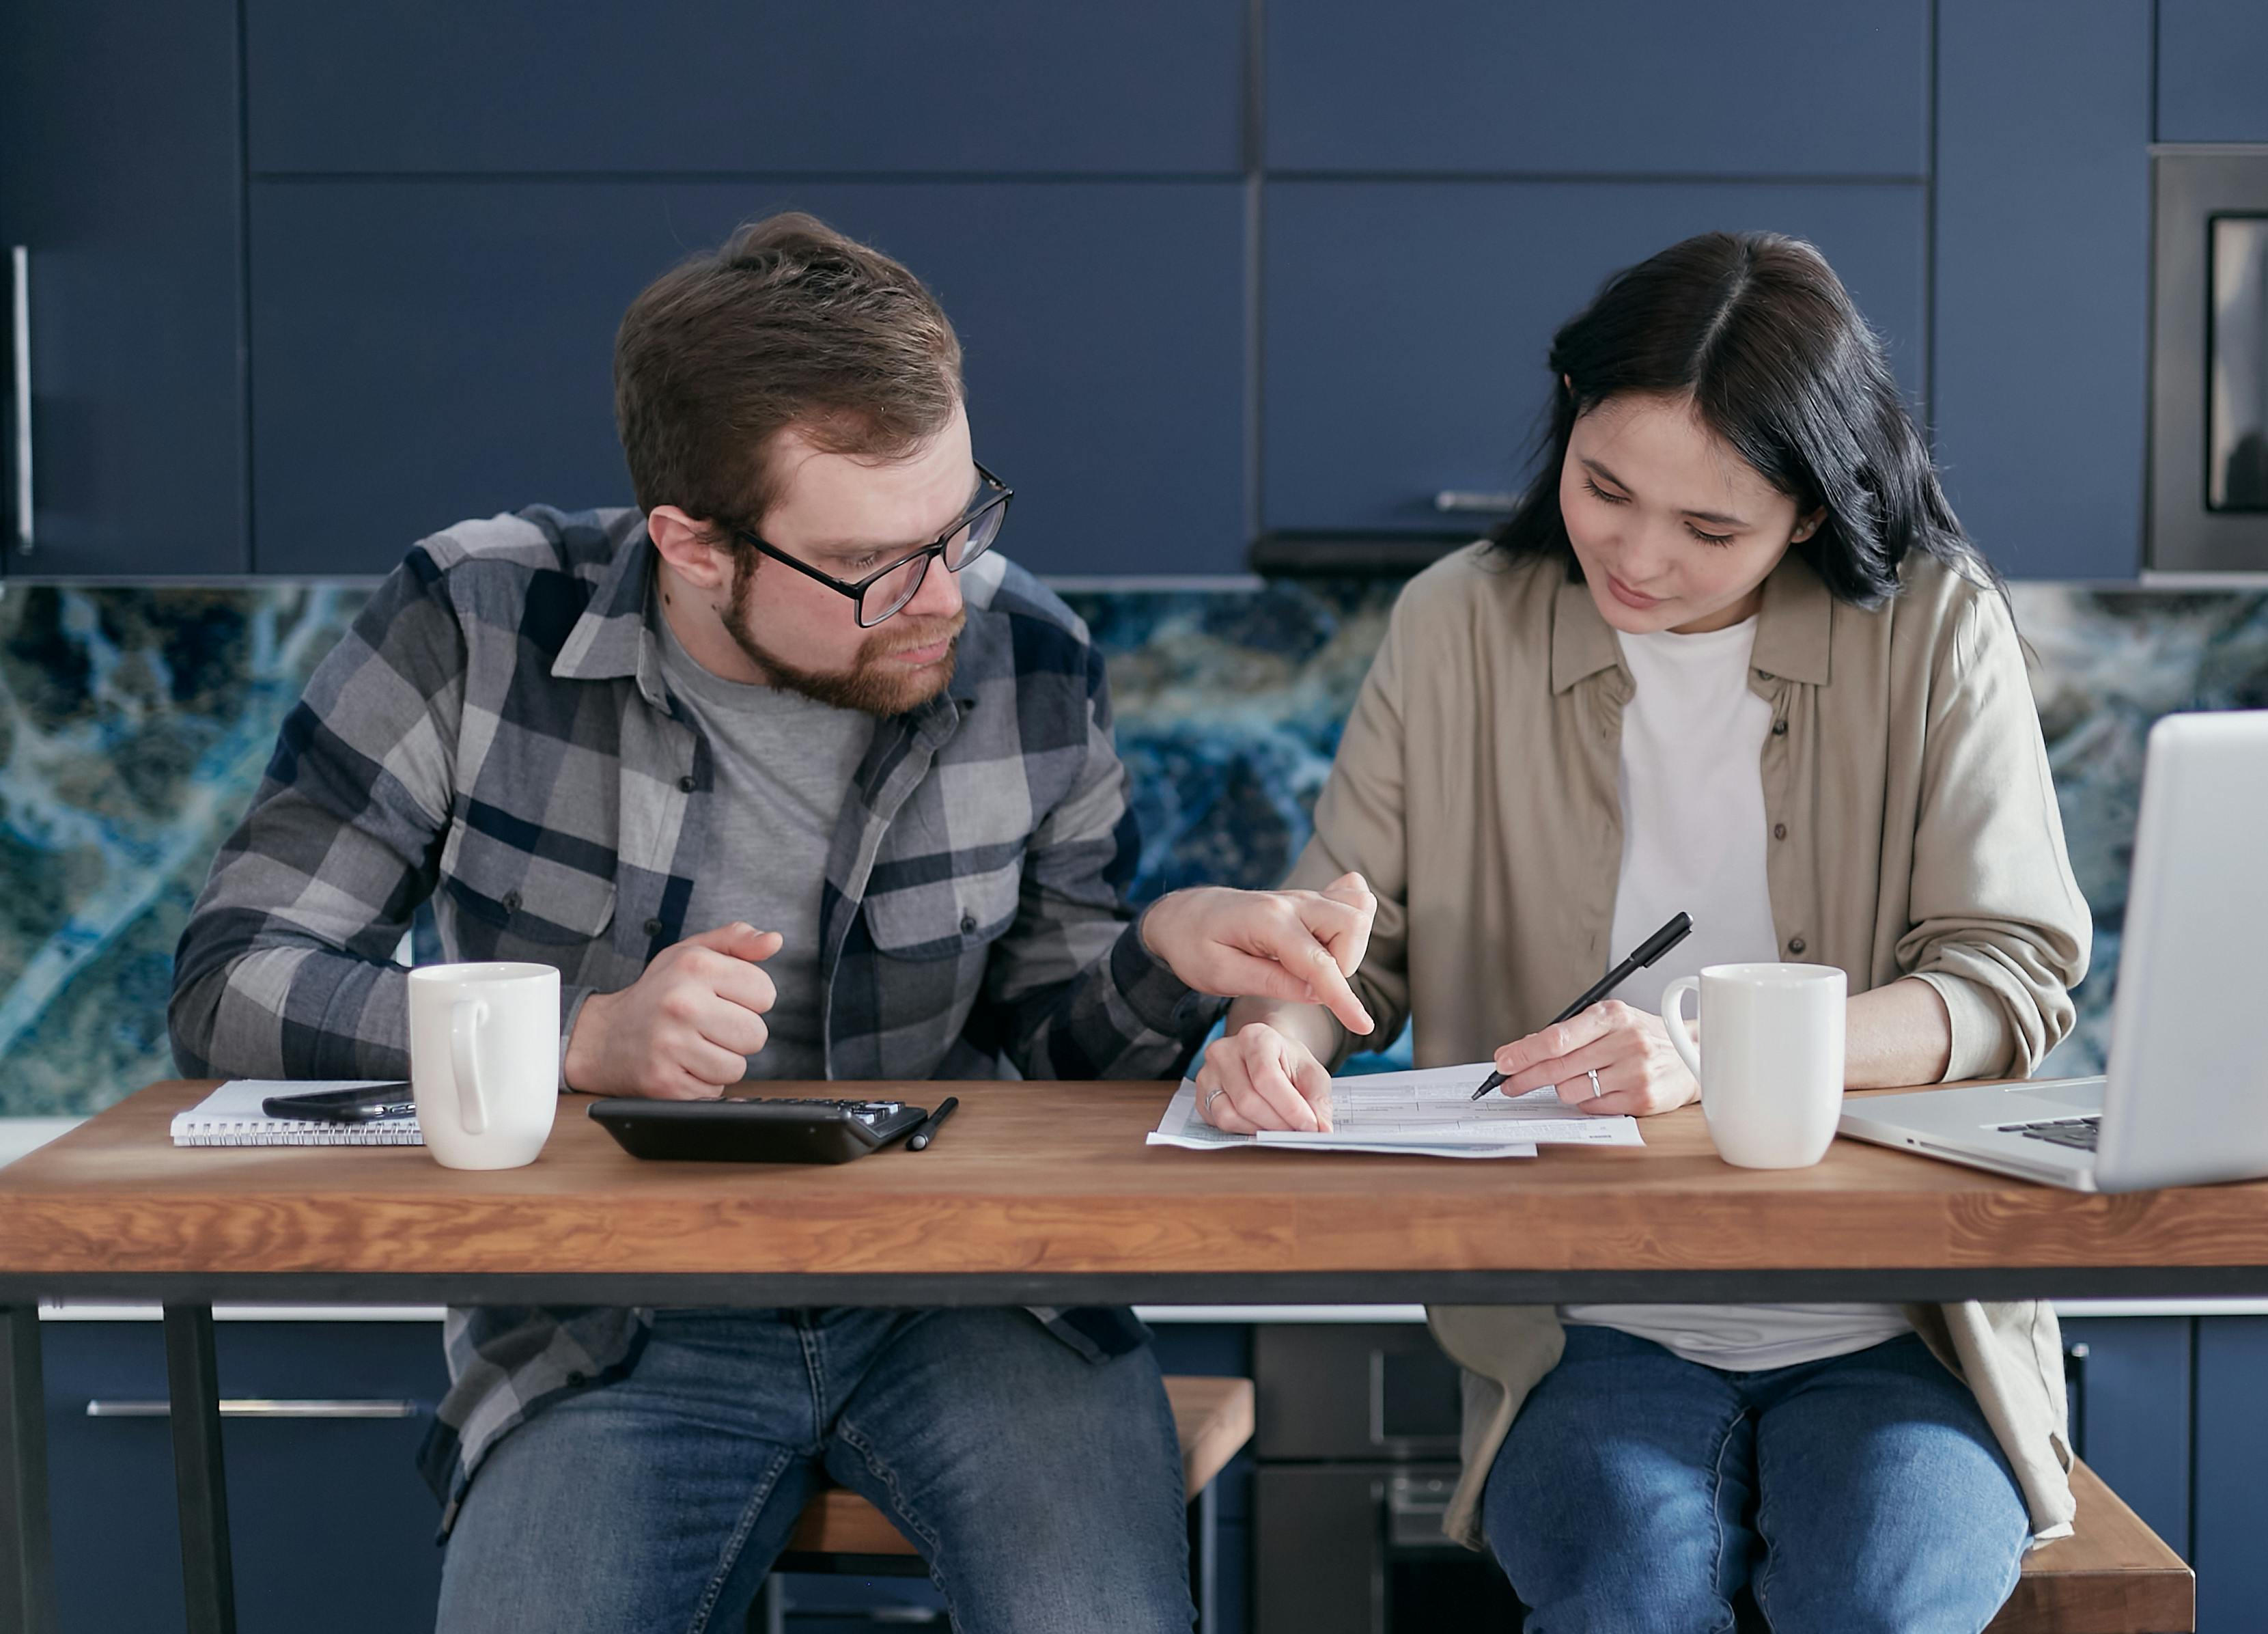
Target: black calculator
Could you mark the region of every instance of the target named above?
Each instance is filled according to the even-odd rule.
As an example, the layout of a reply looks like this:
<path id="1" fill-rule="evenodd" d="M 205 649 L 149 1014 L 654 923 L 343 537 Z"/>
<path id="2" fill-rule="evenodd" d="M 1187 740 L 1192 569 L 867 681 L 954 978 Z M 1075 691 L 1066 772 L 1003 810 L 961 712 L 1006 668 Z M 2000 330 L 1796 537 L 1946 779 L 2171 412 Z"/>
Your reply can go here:
<path id="1" fill-rule="evenodd" d="M 898 1101 L 796 1098 L 734 1098 L 698 1101 L 606 1098 L 592 1104 L 588 1114 L 634 1157 L 652 1159 L 765 1163 L 843 1163 L 866 1155 L 905 1135 L 927 1116 L 927 1108 Z"/>

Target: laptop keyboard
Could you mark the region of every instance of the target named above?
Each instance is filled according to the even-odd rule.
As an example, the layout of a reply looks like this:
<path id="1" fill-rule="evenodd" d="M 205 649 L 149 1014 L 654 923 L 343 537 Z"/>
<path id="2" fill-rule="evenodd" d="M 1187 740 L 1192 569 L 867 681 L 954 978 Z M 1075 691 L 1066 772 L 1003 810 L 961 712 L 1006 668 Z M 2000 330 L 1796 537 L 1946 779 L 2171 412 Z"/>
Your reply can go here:
<path id="1" fill-rule="evenodd" d="M 2088 1115 L 2077 1118 L 2002 1126 L 2001 1132 L 2014 1133 L 2073 1149 L 2092 1151 L 2097 1149 L 2100 1123 L 2100 1115 Z"/>

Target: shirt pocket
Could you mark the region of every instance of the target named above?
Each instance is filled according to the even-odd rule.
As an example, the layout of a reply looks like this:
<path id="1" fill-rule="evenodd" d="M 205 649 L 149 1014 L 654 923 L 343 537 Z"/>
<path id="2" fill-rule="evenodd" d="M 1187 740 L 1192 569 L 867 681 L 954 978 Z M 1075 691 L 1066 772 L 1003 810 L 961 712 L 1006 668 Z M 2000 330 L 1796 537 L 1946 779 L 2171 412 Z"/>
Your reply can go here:
<path id="1" fill-rule="evenodd" d="M 870 894 L 862 908 L 876 950 L 887 957 L 917 961 L 939 960 L 982 951 L 1007 930 L 1017 916 L 1022 884 L 1022 855 L 1020 849 L 1003 865 L 985 872 L 904 884 Z"/>
<path id="2" fill-rule="evenodd" d="M 444 847 L 440 894 L 475 939 L 485 940 L 499 950 L 507 943 L 556 949 L 591 944 L 603 938 L 616 913 L 616 885 L 613 876 L 518 848 L 459 825 Z M 504 957 L 501 950 L 482 957 Z"/>

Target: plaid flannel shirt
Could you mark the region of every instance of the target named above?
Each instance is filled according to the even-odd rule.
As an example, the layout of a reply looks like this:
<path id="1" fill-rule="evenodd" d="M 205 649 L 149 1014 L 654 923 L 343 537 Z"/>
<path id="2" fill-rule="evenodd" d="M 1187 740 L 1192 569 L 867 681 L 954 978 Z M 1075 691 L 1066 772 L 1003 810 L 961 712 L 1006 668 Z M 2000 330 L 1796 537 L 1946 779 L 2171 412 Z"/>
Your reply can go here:
<path id="1" fill-rule="evenodd" d="M 322 1079 L 408 1076 L 407 972 L 393 959 L 415 911 L 428 901 L 446 959 L 540 961 L 562 971 L 562 1048 L 585 997 L 630 986 L 659 951 L 696 930 L 682 921 L 699 870 L 762 863 L 709 853 L 711 750 L 663 684 L 650 612 L 653 554 L 637 512 L 532 509 L 456 527 L 421 543 L 379 589 L 291 713 L 251 810 L 224 846 L 180 943 L 168 1018 L 183 1074 Z M 1175 1074 L 1219 1011 L 1144 950 L 1124 900 L 1139 847 L 1113 740 L 1104 665 L 1079 618 L 1021 568 L 988 554 L 961 575 L 968 613 L 950 685 L 929 704 L 881 723 L 845 797 L 822 885 L 820 952 L 828 1076 L 894 1080 L 997 1076 L 1003 1057 L 1027 1077 L 1159 1077 Z M 520 1306 L 453 1310 L 446 1329 L 452 1383 L 420 1460 L 451 1522 L 474 1472 L 497 1439 L 557 1395 L 621 1378 L 643 1346 L 647 1312 Z M 1130 1312 L 1037 1310 L 1063 1340 L 1091 1357 L 1122 1353 L 1144 1337 Z"/>

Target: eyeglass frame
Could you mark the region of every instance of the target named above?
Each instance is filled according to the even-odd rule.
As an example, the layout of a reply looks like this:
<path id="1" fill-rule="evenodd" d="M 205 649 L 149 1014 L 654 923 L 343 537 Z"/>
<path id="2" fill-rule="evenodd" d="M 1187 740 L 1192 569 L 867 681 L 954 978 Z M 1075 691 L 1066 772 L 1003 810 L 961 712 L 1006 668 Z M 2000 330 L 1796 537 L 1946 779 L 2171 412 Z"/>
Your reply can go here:
<path id="1" fill-rule="evenodd" d="M 1002 510 L 1001 526 L 1005 527 L 1005 509 L 1015 491 L 980 463 L 971 461 L 980 481 L 991 490 L 980 504 L 964 513 L 946 531 L 932 543 L 908 553 L 856 581 L 842 580 L 791 555 L 747 529 L 733 528 L 732 537 L 851 599 L 860 629 L 875 628 L 909 606 L 926 580 L 929 561 L 940 558 L 954 536 L 995 509 Z M 919 558 L 924 562 L 904 601 L 870 624 L 864 620 L 863 597 L 867 589 Z M 946 570 L 956 573 L 992 547 L 990 540 L 982 550 Z"/>

